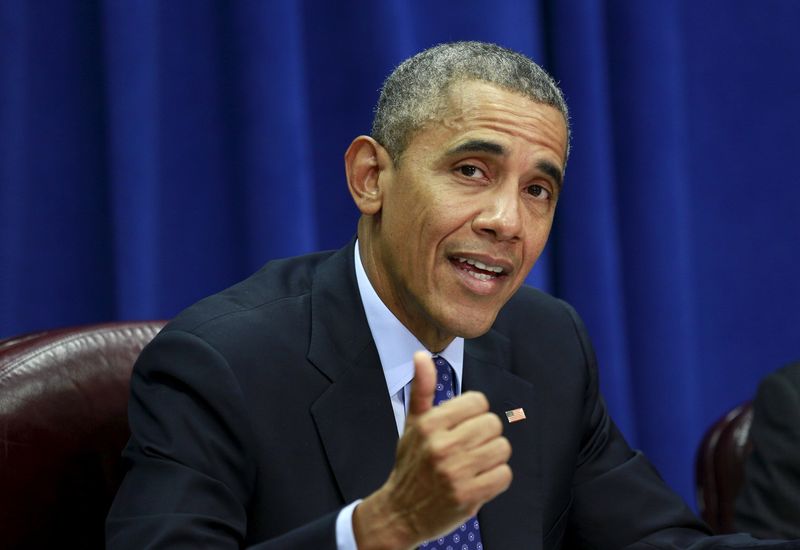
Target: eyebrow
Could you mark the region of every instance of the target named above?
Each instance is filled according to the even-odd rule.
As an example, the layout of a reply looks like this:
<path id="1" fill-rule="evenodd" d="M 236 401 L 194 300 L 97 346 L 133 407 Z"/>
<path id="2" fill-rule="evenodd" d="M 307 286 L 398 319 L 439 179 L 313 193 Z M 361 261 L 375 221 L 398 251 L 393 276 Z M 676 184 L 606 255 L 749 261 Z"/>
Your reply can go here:
<path id="1" fill-rule="evenodd" d="M 506 154 L 506 149 L 501 145 L 495 142 L 483 140 L 469 140 L 447 151 L 446 156 L 450 156 L 466 152 L 480 152 L 489 153 L 494 155 L 501 156 Z"/>

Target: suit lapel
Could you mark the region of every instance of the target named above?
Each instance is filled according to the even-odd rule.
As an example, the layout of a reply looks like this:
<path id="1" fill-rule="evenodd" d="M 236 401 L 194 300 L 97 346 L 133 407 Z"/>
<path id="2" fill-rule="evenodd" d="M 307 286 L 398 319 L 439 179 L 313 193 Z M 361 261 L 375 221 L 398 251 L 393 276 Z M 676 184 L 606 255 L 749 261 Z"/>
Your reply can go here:
<path id="1" fill-rule="evenodd" d="M 379 487 L 387 478 L 394 463 L 397 438 L 397 431 L 392 409 L 378 355 L 368 327 L 355 280 L 353 243 L 337 252 L 318 267 L 312 286 L 311 311 L 311 335 L 308 356 L 309 361 L 331 380 L 331 386 L 311 405 L 311 412 L 334 477 L 345 502 L 365 497 Z"/>
<path id="2" fill-rule="evenodd" d="M 499 416 L 504 426 L 504 434 L 509 440 L 512 447 L 512 456 L 509 463 L 514 476 L 512 483 L 508 490 L 483 506 L 478 514 L 484 547 L 488 549 L 503 548 L 541 548 L 542 540 L 540 426 L 532 384 L 510 372 L 511 357 L 509 341 L 494 330 L 479 338 L 467 341 L 465 347 L 463 391 L 475 390 L 483 392 L 489 401 L 491 410 Z M 504 412 L 522 407 L 526 415 L 526 420 L 509 423 Z"/>

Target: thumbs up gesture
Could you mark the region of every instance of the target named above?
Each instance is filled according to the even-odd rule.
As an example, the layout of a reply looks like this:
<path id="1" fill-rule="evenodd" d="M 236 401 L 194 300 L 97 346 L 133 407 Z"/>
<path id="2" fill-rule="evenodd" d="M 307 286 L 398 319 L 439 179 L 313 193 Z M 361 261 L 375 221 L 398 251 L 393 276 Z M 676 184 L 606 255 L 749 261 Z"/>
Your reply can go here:
<path id="1" fill-rule="evenodd" d="M 507 462 L 511 453 L 510 443 L 502 435 L 502 423 L 496 415 L 490 412 L 487 398 L 480 392 L 468 392 L 434 407 L 433 400 L 436 383 L 436 371 L 430 354 L 418 351 L 414 356 L 415 377 L 412 382 L 409 406 L 404 432 L 398 443 L 395 466 L 385 484 L 356 507 L 353 518 L 354 532 L 359 550 L 413 548 L 423 541 L 449 532 L 475 514 L 483 504 L 508 488 L 513 476 Z"/>

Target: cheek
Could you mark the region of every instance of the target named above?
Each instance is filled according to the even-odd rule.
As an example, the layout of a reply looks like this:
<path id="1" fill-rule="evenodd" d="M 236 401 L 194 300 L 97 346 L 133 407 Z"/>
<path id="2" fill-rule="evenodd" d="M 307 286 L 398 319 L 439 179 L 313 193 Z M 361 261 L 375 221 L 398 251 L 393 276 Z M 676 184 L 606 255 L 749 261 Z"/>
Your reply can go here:
<path id="1" fill-rule="evenodd" d="M 474 222 L 486 208 L 480 197 L 451 197 L 446 200 L 440 200 L 437 204 L 436 215 L 432 220 L 437 232 L 440 236 L 444 236 L 464 230 L 471 231 Z"/>
<path id="2" fill-rule="evenodd" d="M 552 215 L 547 219 L 538 219 L 531 224 L 525 238 L 525 262 L 533 264 L 541 253 L 545 246 L 549 237 L 552 224 Z"/>
<path id="3" fill-rule="evenodd" d="M 422 212 L 410 215 L 413 220 L 409 224 L 409 231 L 405 238 L 414 239 L 416 233 L 421 248 L 433 250 L 439 246 L 443 240 L 463 227 L 469 225 L 470 216 L 465 213 L 465 208 L 451 200 L 442 200 L 437 197 L 428 199 L 427 206 Z"/>

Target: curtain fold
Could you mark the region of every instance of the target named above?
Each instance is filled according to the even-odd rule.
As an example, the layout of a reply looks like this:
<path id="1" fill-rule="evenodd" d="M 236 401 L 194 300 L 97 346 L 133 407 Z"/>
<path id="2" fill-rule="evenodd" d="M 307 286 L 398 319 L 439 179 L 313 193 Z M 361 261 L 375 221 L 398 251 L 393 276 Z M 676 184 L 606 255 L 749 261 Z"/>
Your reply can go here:
<path id="1" fill-rule="evenodd" d="M 158 201 L 159 123 L 160 119 L 158 69 L 158 15 L 155 2 L 142 2 L 126 6 L 118 2 L 107 2 L 102 6 L 100 31 L 103 44 L 103 81 L 97 84 L 105 88 L 105 130 L 108 147 L 108 170 L 105 185 L 110 191 L 111 224 L 108 229 L 113 236 L 115 317 L 122 319 L 145 319 L 158 308 L 157 292 L 158 276 L 157 264 L 150 259 L 159 247 L 157 221 L 161 214 Z"/>
<path id="2" fill-rule="evenodd" d="M 609 61 L 611 80 L 618 85 L 612 103 L 614 158 L 619 185 L 617 194 L 619 210 L 624 213 L 618 224 L 622 242 L 625 303 L 629 351 L 632 365 L 642 365 L 633 371 L 633 389 L 634 409 L 647 409 L 649 413 L 637 434 L 637 444 L 652 449 L 656 456 L 670 459 L 655 461 L 661 471 L 673 481 L 678 472 L 691 471 L 693 457 L 689 454 L 672 457 L 671 450 L 699 438 L 703 427 L 694 424 L 693 419 L 697 418 L 694 351 L 692 266 L 691 217 L 688 210 L 690 193 L 686 154 L 686 111 L 683 99 L 685 60 L 679 39 L 682 35 L 680 10 L 677 4 L 630 4 L 611 5 L 607 13 L 609 42 L 613 53 Z M 647 250 L 651 243 L 659 243 L 658 250 Z M 642 50 L 647 52 L 646 64 L 641 54 Z"/>
<path id="3" fill-rule="evenodd" d="M 636 440 L 638 434 L 634 400 L 633 377 L 630 366 L 625 287 L 624 256 L 620 220 L 624 212 L 620 210 L 618 181 L 615 162 L 614 121 L 612 110 L 612 87 L 605 11 L 596 1 L 586 1 L 575 4 L 555 3 L 550 23 L 554 69 L 566 91 L 572 119 L 572 158 L 567 167 L 564 192 L 557 218 L 553 239 L 557 254 L 556 294 L 577 306 L 591 332 L 598 356 L 603 360 L 602 388 L 612 414 L 629 439 Z"/>

